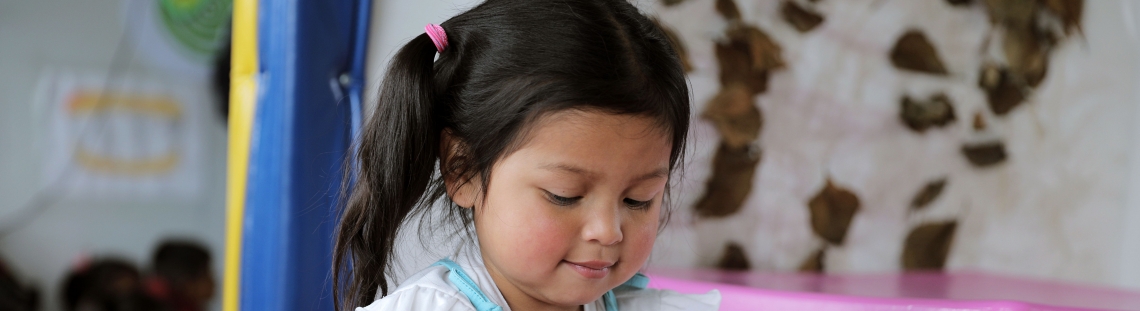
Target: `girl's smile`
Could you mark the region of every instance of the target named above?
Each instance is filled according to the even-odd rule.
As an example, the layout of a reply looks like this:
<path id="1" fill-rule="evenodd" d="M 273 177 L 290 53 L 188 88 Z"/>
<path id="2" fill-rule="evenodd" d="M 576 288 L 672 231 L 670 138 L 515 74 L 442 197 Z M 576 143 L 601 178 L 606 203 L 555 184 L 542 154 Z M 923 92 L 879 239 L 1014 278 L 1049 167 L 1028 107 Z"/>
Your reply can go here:
<path id="1" fill-rule="evenodd" d="M 599 279 L 603 278 L 609 274 L 610 268 L 615 264 L 611 262 L 593 260 L 595 261 L 576 262 L 563 260 L 563 263 L 583 276 L 590 279 Z"/>

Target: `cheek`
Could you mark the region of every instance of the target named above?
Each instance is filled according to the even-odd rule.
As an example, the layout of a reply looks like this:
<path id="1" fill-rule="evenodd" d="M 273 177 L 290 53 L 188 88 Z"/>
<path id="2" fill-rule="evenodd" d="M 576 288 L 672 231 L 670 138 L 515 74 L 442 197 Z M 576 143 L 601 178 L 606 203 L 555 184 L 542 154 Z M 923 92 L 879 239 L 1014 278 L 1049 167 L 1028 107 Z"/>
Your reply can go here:
<path id="1" fill-rule="evenodd" d="M 634 211 L 634 213 L 641 213 L 641 215 L 636 215 L 627 227 L 623 229 L 624 240 L 627 244 L 623 249 L 623 257 L 640 267 L 647 260 L 651 253 L 654 245 L 659 225 L 660 207 L 656 207 L 652 209 L 654 210 L 641 212 Z"/>
<path id="2" fill-rule="evenodd" d="M 489 208 L 485 210 L 477 227 L 482 226 L 479 236 L 485 250 L 494 250 L 495 261 L 508 262 L 514 267 L 523 267 L 531 271 L 541 271 L 545 268 L 552 268 L 558 264 L 569 249 L 574 235 L 573 227 L 561 220 L 556 210 L 537 201 L 521 199 L 513 200 L 509 199 L 498 202 L 488 201 Z"/>

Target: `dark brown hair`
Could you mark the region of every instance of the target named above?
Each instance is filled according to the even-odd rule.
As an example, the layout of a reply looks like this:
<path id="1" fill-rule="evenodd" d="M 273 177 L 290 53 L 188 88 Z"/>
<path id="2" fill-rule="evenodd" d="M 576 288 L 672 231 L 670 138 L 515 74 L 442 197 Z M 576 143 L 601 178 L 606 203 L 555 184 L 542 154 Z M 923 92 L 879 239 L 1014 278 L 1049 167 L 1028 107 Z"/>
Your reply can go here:
<path id="1" fill-rule="evenodd" d="M 666 36 L 653 22 L 625 0 L 489 0 L 442 23 L 450 45 L 436 58 L 436 48 L 426 33 L 413 38 L 394 55 L 380 88 L 376 108 L 364 125 L 350 177 L 355 182 L 349 189 L 334 249 L 334 296 L 340 298 L 339 310 L 367 305 L 390 290 L 386 274 L 390 268 L 396 234 L 410 214 L 423 212 L 446 195 L 441 176 L 433 173 L 456 174 L 465 180 L 481 176 L 484 192 L 495 160 L 501 159 L 532 121 L 548 113 L 573 109 L 652 117 L 671 138 L 670 170 L 676 168 L 683 154 L 690 116 L 689 93 L 682 67 Z M 437 169 L 441 132 L 445 129 L 463 145 L 463 161 Z M 450 215 L 458 216 L 464 224 L 470 224 L 470 212 L 446 201 Z"/>

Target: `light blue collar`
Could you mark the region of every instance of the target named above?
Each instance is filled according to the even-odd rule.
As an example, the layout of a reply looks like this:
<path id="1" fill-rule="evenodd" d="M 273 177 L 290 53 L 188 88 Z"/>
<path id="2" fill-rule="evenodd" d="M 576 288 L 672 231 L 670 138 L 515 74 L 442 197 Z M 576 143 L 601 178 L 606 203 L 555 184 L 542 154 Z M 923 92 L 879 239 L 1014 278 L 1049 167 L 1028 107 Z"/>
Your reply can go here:
<path id="1" fill-rule="evenodd" d="M 502 311 L 503 309 L 490 300 L 458 264 L 451 260 L 445 258 L 437 262 L 433 266 L 440 265 L 444 266 L 451 272 L 448 277 L 449 281 L 459 289 L 470 301 L 477 311 Z M 632 278 L 618 287 L 629 287 L 635 289 L 642 289 L 647 287 L 649 281 L 648 277 L 640 273 L 636 273 Z M 606 311 L 618 311 L 616 297 L 612 290 L 607 292 L 602 296 Z"/>

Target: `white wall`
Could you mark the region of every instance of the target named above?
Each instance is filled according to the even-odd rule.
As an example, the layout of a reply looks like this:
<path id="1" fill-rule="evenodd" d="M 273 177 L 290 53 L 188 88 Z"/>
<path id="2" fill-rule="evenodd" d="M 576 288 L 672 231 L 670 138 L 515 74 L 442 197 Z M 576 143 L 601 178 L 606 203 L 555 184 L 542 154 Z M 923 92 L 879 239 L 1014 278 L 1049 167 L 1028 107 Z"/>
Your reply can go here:
<path id="1" fill-rule="evenodd" d="M 1132 155 L 1130 160 L 1132 164 L 1128 171 L 1129 181 L 1126 207 L 1126 211 L 1121 219 L 1122 227 L 1118 281 L 1120 285 L 1140 290 L 1140 263 L 1140 240 L 1140 122 L 1134 122 L 1131 134 Z M 1123 1 L 1120 10 L 1124 26 L 1119 31 L 1121 37 L 1126 37 L 1128 42 L 1133 45 L 1140 44 L 1140 23 L 1137 19 L 1140 15 L 1140 4 L 1133 1 Z M 1135 81 L 1132 86 L 1133 93 L 1140 99 L 1140 81 Z M 1133 120 L 1140 120 L 1140 109 L 1136 109 Z"/>
<path id="2" fill-rule="evenodd" d="M 388 61 L 397 50 L 413 38 L 424 32 L 424 27 L 428 24 L 439 24 L 473 6 L 481 2 L 473 0 L 375 0 L 373 6 L 366 74 L 367 83 L 366 94 L 371 99 L 377 88 Z M 367 105 L 374 105 L 374 100 L 366 100 Z"/>
<path id="3" fill-rule="evenodd" d="M 1134 233 L 1125 233 L 1140 223 L 1126 219 L 1140 208 L 1128 200 L 1137 181 L 1127 170 L 1140 164 L 1133 147 L 1138 97 L 1135 85 L 1140 78 L 1135 37 L 1129 34 L 1135 9 L 1131 1 L 1087 1 L 1081 35 L 1065 40 L 1051 55 L 1048 76 L 1023 105 L 1006 116 L 994 117 L 976 83 L 984 37 L 992 31 L 983 7 L 953 8 L 943 1 L 821 2 L 818 7 L 827 20 L 812 32 L 800 34 L 780 18 L 779 2 L 738 1 L 745 20 L 760 27 L 781 45 L 788 68 L 772 73 L 768 91 L 753 100 L 766 118 L 758 143 L 764 153 L 743 211 L 727 219 L 680 220 L 659 240 L 656 263 L 677 266 L 712 265 L 728 240 L 742 244 L 754 267 L 765 270 L 791 271 L 823 244 L 807 226 L 807 203 L 828 177 L 858 195 L 863 206 L 850 225 L 845 245 L 827 247 L 826 271 L 846 274 L 898 271 L 903 241 L 911 228 L 922 223 L 955 219 L 960 222 L 946 267 L 953 270 L 973 270 L 1110 285 L 1136 284 L 1135 261 L 1122 256 L 1138 248 Z M 718 70 L 711 44 L 723 34 L 723 20 L 708 1 L 692 0 L 672 8 L 656 8 L 663 22 L 675 28 L 689 50 L 695 69 L 689 75 L 694 91 L 694 109 L 700 111 L 716 91 Z M 921 29 L 931 39 L 950 72 L 946 78 L 900 72 L 890 64 L 887 56 L 899 34 L 910 28 Z M 952 98 L 959 122 L 918 135 L 904 128 L 898 118 L 898 100 L 903 93 L 919 97 L 943 91 Z M 692 127 L 693 160 L 680 202 L 688 202 L 702 191 L 717 134 L 706 120 L 697 120 Z M 958 149 L 962 143 L 1001 138 L 1010 154 L 1008 162 L 988 169 L 971 168 Z M 950 183 L 936 202 L 921 211 L 911 212 L 907 203 L 925 182 L 948 175 Z M 974 113 L 983 113 L 989 126 L 982 132 L 969 127 Z M 689 210 L 691 202 L 678 207 Z"/>
<path id="4" fill-rule="evenodd" d="M 40 76 L 46 68 L 107 74 L 116 53 L 126 53 L 124 76 L 148 79 L 157 77 L 204 94 L 203 98 L 210 98 L 208 86 L 201 78 L 173 77 L 145 61 L 145 57 L 132 47 L 118 49 L 124 34 L 126 2 L 114 1 L 0 0 L 0 223 L 8 223 L 13 213 L 25 207 L 44 182 L 43 169 L 46 150 L 42 141 L 46 138 L 42 107 L 33 102 L 33 94 Z M 215 276 L 220 280 L 224 232 L 224 206 L 225 132 L 223 123 L 213 115 L 213 107 L 203 104 L 191 113 L 201 113 L 203 157 L 200 164 L 202 189 L 199 196 L 185 199 L 159 197 L 152 199 L 97 199 L 70 197 L 52 192 L 48 197 L 57 198 L 37 216 L 24 223 L 15 231 L 0 237 L 0 252 L 19 275 L 40 288 L 48 310 L 56 310 L 61 299 L 56 289 L 64 273 L 75 260 L 84 255 L 116 254 L 144 266 L 159 238 L 172 236 L 193 238 L 207 243 L 213 253 Z"/>

